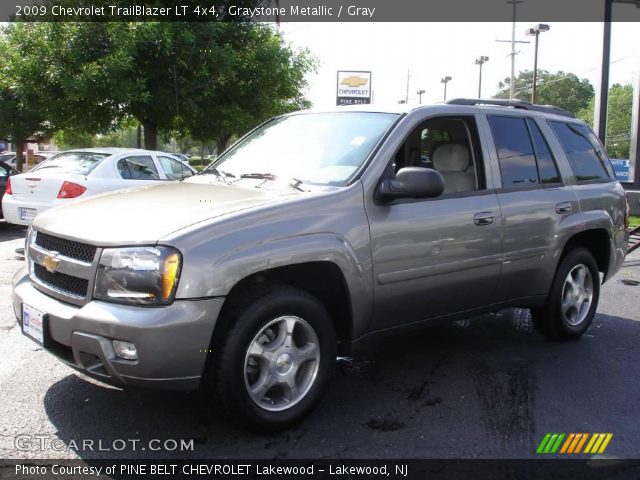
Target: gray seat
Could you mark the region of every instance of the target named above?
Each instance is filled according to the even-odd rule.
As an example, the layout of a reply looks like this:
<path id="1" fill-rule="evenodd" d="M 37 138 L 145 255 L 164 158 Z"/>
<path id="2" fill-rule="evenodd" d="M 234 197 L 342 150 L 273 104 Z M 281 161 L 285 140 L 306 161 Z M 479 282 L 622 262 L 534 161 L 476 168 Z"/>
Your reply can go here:
<path id="1" fill-rule="evenodd" d="M 433 161 L 435 169 L 439 171 L 443 176 L 445 183 L 445 188 L 444 193 L 453 193 L 458 192 L 471 191 L 476 189 L 476 183 L 475 170 L 470 161 L 470 155 L 467 147 L 459 144 L 446 143 L 438 146 L 433 153 Z"/>

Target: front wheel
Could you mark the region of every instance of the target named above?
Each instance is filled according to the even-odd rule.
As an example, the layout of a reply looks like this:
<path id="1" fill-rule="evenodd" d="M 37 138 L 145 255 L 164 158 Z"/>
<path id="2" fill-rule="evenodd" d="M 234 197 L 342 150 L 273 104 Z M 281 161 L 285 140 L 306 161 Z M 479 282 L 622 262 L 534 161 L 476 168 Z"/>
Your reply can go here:
<path id="1" fill-rule="evenodd" d="M 216 394 L 227 410 L 253 428 L 263 430 L 274 430 L 286 428 L 300 421 L 310 412 L 320 399 L 332 374 L 336 357 L 336 336 L 330 318 L 322 303 L 308 293 L 293 287 L 281 285 L 267 285 L 256 289 L 241 299 L 232 301 L 222 320 L 227 327 L 218 346 L 214 344 L 213 367 Z"/>
<path id="2" fill-rule="evenodd" d="M 535 327 L 545 336 L 553 340 L 568 340 L 578 338 L 588 329 L 595 315 L 599 298 L 600 286 L 600 280 L 598 268 L 592 254 L 585 248 L 579 247 L 570 251 L 562 260 L 558 268 L 545 307 L 532 310 L 532 316 Z"/>

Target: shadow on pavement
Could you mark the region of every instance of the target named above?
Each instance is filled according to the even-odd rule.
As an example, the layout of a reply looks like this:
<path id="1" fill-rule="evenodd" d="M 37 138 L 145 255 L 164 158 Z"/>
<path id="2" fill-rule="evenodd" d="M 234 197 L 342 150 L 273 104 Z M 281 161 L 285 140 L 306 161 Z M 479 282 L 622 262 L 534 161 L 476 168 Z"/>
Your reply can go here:
<path id="1" fill-rule="evenodd" d="M 7 222 L 3 220 L 0 220 L 0 241 L 7 241 L 26 237 L 27 227 L 5 223 Z"/>
<path id="2" fill-rule="evenodd" d="M 252 434 L 245 431 L 219 411 L 214 402 L 201 392 L 124 391 L 104 386 L 71 374 L 49 388 L 43 400 L 47 414 L 65 444 L 91 439 L 109 446 L 116 439 L 140 439 L 138 450 L 110 451 L 87 450 L 76 452 L 83 458 L 406 458 L 535 458 L 535 448 L 547 431 L 614 432 L 614 440 L 609 448 L 619 458 L 639 457 L 640 425 L 627 419 L 640 417 L 639 392 L 640 363 L 636 339 L 640 338 L 640 322 L 599 314 L 587 334 L 579 342 L 551 343 L 533 331 L 528 310 L 516 309 L 468 320 L 433 325 L 415 334 L 387 338 L 366 355 L 338 361 L 336 375 L 320 407 L 301 425 L 291 430 L 269 435 Z M 149 439 L 194 439 L 193 452 L 139 450 Z"/>

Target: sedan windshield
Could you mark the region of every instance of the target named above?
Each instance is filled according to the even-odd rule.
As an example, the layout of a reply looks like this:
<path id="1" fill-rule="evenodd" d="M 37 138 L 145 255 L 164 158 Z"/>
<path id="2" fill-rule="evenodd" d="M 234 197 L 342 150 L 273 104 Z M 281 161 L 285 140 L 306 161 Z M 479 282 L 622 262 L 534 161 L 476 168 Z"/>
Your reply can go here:
<path id="1" fill-rule="evenodd" d="M 88 152 L 63 152 L 37 165 L 32 171 L 48 169 L 53 169 L 65 173 L 74 173 L 84 175 L 88 175 L 102 160 L 110 155 L 106 153 Z"/>
<path id="2" fill-rule="evenodd" d="M 307 183 L 327 185 L 345 185 L 364 162 L 380 139 L 398 117 L 396 114 L 355 112 L 340 112 L 338 113 L 314 113 L 298 114 L 276 118 L 258 129 L 236 145 L 218 161 L 213 163 L 206 171 L 219 172 L 238 178 L 273 178 L 294 179 Z"/>

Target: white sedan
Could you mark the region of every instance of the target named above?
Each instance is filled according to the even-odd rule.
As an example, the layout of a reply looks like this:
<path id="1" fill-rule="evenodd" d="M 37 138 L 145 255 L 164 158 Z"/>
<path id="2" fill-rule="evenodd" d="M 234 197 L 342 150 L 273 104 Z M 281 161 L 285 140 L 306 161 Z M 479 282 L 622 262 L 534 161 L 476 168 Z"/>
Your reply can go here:
<path id="1" fill-rule="evenodd" d="M 88 148 L 62 152 L 43 162 L 27 173 L 12 176 L 8 182 L 2 201 L 2 210 L 7 223 L 26 225 L 30 225 L 37 214 L 52 207 L 63 204 L 75 199 L 115 190 L 174 180 L 180 180 L 196 173 L 194 169 L 167 153 L 136 149 L 108 148 Z"/>

